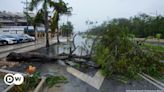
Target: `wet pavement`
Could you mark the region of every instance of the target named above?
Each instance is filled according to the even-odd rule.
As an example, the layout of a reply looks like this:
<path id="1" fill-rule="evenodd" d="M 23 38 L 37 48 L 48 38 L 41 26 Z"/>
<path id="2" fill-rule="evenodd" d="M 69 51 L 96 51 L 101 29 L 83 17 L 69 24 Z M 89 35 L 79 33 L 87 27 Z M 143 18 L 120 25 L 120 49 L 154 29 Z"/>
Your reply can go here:
<path id="1" fill-rule="evenodd" d="M 0 46 L 0 53 L 1 53 L 12 50 L 24 47 L 34 45 L 41 43 L 45 43 L 45 39 L 38 39 L 38 40 L 31 42 L 21 43 L 8 45 Z M 53 37 L 53 39 L 54 39 L 54 38 Z M 52 40 L 52 39 L 51 38 L 51 40 Z"/>
<path id="2" fill-rule="evenodd" d="M 0 91 L 5 90 L 8 86 L 4 83 L 3 79 L 0 79 Z"/>
<path id="3" fill-rule="evenodd" d="M 60 87 L 55 87 L 55 86 L 49 89 L 47 89 L 47 92 L 100 92 L 86 83 L 75 77 L 66 71 L 66 67 L 63 67 L 59 65 L 55 64 L 49 64 L 51 65 L 47 64 L 44 64 L 43 68 L 42 66 L 40 70 L 43 74 L 49 74 L 58 75 L 62 75 L 66 77 L 67 77 L 67 78 L 69 82 L 65 84 L 61 84 Z"/>
<path id="4" fill-rule="evenodd" d="M 122 83 L 119 81 L 113 78 L 105 78 L 105 79 L 102 84 L 99 90 L 95 88 L 78 78 L 72 75 L 71 73 L 67 72 L 67 66 L 60 65 L 57 63 L 46 63 L 42 64 L 37 62 L 33 63 L 23 63 L 19 65 L 9 69 L 9 70 L 13 70 L 19 72 L 25 72 L 26 68 L 30 65 L 32 65 L 36 66 L 38 72 L 40 72 L 42 76 L 54 75 L 53 76 L 61 75 L 66 76 L 69 82 L 65 84 L 60 84 L 51 88 L 45 88 L 45 91 L 43 92 L 126 92 L 126 90 L 159 90 L 158 88 L 151 84 L 147 81 L 143 79 L 139 80 L 130 81 L 126 84 Z M 85 71 L 87 75 L 88 74 L 92 72 L 91 71 Z M 55 60 L 54 62 L 56 62 Z M 93 72 L 92 74 L 94 74 Z"/>
<path id="5" fill-rule="evenodd" d="M 45 75 L 45 74 L 54 75 L 63 75 L 68 78 L 69 83 L 65 84 L 60 84 L 60 87 L 55 87 L 55 86 L 49 89 L 47 89 L 47 92 L 126 92 L 126 90 L 159 90 L 158 88 L 146 81 L 144 80 L 132 81 L 128 82 L 130 83 L 124 84 L 114 79 L 109 78 L 105 78 L 105 79 L 102 85 L 98 91 L 96 88 L 95 88 L 84 82 L 80 79 L 77 78 L 71 74 L 67 72 L 66 67 L 61 66 L 57 64 L 45 64 L 41 66 L 39 70 L 41 73 Z"/>
<path id="6" fill-rule="evenodd" d="M 41 41 L 43 40 L 36 42 L 38 43 L 31 42 L 33 43 L 27 43 L 12 45 L 6 46 L 6 49 L 4 49 L 5 47 L 4 46 L 0 47 L 0 58 L 2 58 L 6 57 L 9 53 L 13 52 L 17 52 L 18 53 L 32 51 L 40 48 L 45 47 L 45 41 Z M 50 40 L 50 45 L 51 45 L 57 42 L 58 41 L 54 38 Z M 60 41 L 62 42 L 66 42 L 67 39 L 65 38 L 61 38 Z"/>
<path id="7" fill-rule="evenodd" d="M 0 73 L 0 92 L 2 92 L 2 90 L 4 90 L 8 87 L 4 82 L 3 77 Z"/>
<path id="8" fill-rule="evenodd" d="M 103 84 L 102 85 L 101 90 L 103 90 L 103 92 L 126 92 L 126 90 L 161 90 L 159 89 L 153 85 L 148 82 L 144 80 L 140 80 L 136 81 L 138 80 L 134 81 L 130 81 L 126 84 L 121 83 L 116 80 L 112 79 L 105 79 Z"/>

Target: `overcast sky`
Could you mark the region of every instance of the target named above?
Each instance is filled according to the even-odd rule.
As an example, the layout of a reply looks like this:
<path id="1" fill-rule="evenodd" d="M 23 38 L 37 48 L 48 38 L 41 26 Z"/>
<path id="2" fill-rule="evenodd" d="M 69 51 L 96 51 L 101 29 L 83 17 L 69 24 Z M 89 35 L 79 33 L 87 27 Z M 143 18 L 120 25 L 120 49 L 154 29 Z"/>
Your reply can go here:
<path id="1" fill-rule="evenodd" d="M 101 21 L 108 20 L 114 18 L 124 17 L 128 18 L 131 16 L 133 16 L 140 13 L 145 13 L 153 15 L 158 14 L 164 15 L 164 0 L 63 0 L 65 1 L 70 4 L 68 5 L 72 7 L 73 7 L 73 15 L 70 17 L 68 19 L 69 20 L 74 24 L 75 30 L 76 31 L 83 31 L 89 27 L 90 27 L 85 24 L 85 20 L 98 21 L 99 24 L 103 22 Z M 18 12 L 22 12 L 23 10 L 23 4 L 20 2 L 26 0 L 0 0 L 0 11 L 7 10 L 5 11 Z M 67 19 L 62 17 L 62 21 L 60 21 L 60 23 L 65 22 Z"/>

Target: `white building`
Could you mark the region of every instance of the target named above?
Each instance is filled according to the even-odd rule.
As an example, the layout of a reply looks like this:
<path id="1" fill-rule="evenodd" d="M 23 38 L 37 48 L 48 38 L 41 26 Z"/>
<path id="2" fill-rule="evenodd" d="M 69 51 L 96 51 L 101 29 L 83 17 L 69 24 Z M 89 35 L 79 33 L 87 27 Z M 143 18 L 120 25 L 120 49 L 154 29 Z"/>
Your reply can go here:
<path id="1" fill-rule="evenodd" d="M 27 27 L 27 26 L 8 26 L 0 28 L 0 34 L 25 34 L 25 30 Z M 43 27 L 37 27 L 37 30 L 36 31 L 40 32 L 44 32 L 45 28 Z M 29 30 L 34 31 L 34 30 L 33 26 L 29 26 L 28 27 Z"/>

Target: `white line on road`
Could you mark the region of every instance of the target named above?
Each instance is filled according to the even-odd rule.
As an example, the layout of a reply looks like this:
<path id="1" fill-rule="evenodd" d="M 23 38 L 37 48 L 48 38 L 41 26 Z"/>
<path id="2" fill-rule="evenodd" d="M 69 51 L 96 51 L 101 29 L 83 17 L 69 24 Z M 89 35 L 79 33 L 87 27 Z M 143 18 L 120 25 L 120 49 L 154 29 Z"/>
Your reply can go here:
<path id="1" fill-rule="evenodd" d="M 164 91 L 164 88 L 156 83 L 149 79 L 145 76 L 141 74 L 139 74 L 142 78 L 149 82 L 163 91 Z"/>
<path id="2" fill-rule="evenodd" d="M 76 77 L 80 79 L 93 87 L 99 90 L 103 82 L 105 77 L 100 73 L 100 71 L 97 72 L 94 77 L 89 76 L 86 74 L 76 69 L 71 67 L 67 67 L 67 71 Z"/>
<path id="3" fill-rule="evenodd" d="M 164 86 L 164 84 L 161 82 L 153 78 L 148 75 L 143 73 L 143 75 L 155 82 L 162 86 L 163 88 Z"/>

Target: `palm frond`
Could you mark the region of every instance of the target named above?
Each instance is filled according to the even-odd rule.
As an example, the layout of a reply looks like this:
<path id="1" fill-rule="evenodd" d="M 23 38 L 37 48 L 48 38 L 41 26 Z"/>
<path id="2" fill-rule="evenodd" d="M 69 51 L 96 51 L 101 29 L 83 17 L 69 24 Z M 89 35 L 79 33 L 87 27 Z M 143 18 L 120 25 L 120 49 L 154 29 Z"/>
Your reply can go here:
<path id="1" fill-rule="evenodd" d="M 55 31 L 58 27 L 59 15 L 60 14 L 56 11 L 55 11 L 51 20 L 50 28 L 52 32 L 56 32 Z"/>
<path id="2" fill-rule="evenodd" d="M 31 0 L 30 4 L 29 5 L 29 10 L 32 11 L 33 11 L 35 7 L 36 7 L 43 1 L 45 0 Z"/>
<path id="3" fill-rule="evenodd" d="M 37 13 L 35 17 L 34 23 L 35 22 L 36 23 L 40 23 L 44 24 L 44 13 L 43 9 L 40 9 Z"/>

